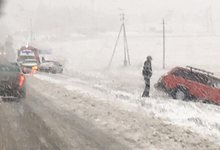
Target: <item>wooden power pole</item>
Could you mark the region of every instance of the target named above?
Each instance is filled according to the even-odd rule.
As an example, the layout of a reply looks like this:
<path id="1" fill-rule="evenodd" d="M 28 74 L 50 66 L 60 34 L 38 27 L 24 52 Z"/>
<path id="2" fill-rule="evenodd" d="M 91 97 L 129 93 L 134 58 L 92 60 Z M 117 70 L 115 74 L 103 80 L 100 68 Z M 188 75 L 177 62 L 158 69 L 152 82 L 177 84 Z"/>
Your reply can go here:
<path id="1" fill-rule="evenodd" d="M 119 40 L 121 32 L 123 32 L 124 49 L 124 66 L 130 65 L 131 63 L 130 64 L 130 59 L 128 45 L 126 31 L 125 24 L 124 20 L 125 22 L 125 16 L 123 12 L 121 15 L 122 16 L 121 19 L 122 23 L 119 31 L 115 45 L 113 51 L 108 67 L 111 67 L 111 64 L 114 57 L 115 53 Z"/>
<path id="2" fill-rule="evenodd" d="M 165 22 L 163 18 L 163 69 L 165 69 L 165 55 L 166 51 L 165 50 Z"/>

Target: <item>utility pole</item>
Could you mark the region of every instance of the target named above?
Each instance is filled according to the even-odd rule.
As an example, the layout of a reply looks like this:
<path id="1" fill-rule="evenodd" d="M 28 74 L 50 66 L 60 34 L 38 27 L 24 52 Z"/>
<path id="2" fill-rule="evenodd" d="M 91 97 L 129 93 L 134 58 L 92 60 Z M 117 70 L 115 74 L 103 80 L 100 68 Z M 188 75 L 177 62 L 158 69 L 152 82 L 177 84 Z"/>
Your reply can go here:
<path id="1" fill-rule="evenodd" d="M 163 69 L 165 69 L 165 51 L 166 53 L 165 48 L 165 22 L 163 18 Z"/>
<path id="2" fill-rule="evenodd" d="M 122 23 L 118 34 L 116 42 L 114 48 L 110 61 L 108 67 L 110 68 L 113 58 L 115 54 L 116 50 L 119 40 L 121 32 L 123 32 L 124 49 L 124 60 L 123 62 L 124 66 L 130 65 L 130 59 L 128 45 L 126 32 L 125 23 L 125 16 L 123 12 L 121 15 L 121 19 Z"/>
<path id="3" fill-rule="evenodd" d="M 126 32 L 125 25 L 124 20 L 125 22 L 125 17 L 124 13 L 120 14 L 122 15 L 122 19 L 121 17 L 122 23 L 123 32 L 124 44 L 124 66 L 130 65 L 130 61 L 128 49 L 128 46 Z"/>

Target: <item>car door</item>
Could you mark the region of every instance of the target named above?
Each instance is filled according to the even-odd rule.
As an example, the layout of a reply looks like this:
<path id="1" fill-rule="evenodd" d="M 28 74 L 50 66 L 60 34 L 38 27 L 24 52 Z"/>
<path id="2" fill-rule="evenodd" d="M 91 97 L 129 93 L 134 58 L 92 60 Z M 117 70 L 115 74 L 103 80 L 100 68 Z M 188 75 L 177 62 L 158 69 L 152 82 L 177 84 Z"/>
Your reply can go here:
<path id="1" fill-rule="evenodd" d="M 188 81 L 187 86 L 189 91 L 191 95 L 198 99 L 205 100 L 209 99 L 210 95 L 210 86 L 208 84 L 208 79 L 206 75 L 195 72 L 188 71 L 186 76 L 185 77 Z"/>

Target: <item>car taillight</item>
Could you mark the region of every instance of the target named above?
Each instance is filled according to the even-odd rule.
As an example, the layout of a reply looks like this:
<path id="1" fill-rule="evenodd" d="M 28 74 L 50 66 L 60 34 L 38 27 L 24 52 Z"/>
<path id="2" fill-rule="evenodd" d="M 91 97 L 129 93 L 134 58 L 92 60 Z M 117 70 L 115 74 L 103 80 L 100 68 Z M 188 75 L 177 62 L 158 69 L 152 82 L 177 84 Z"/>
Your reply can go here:
<path id="1" fill-rule="evenodd" d="M 19 87 L 21 88 L 23 86 L 25 78 L 24 75 L 19 75 Z"/>

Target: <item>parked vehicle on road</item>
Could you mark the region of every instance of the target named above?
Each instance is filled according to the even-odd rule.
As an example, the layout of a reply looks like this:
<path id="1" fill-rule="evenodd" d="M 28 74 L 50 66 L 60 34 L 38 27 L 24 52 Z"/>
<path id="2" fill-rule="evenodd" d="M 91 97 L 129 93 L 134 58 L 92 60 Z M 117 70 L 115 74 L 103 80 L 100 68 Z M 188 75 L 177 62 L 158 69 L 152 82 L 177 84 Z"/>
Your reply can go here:
<path id="1" fill-rule="evenodd" d="M 220 79 L 214 76 L 214 73 L 200 69 L 188 66 L 186 68 L 178 67 L 177 67 L 173 69 L 165 75 L 160 78 L 158 82 L 155 86 L 156 88 L 164 91 L 174 98 L 174 99 L 191 100 L 196 100 L 194 99 L 200 100 L 211 103 L 220 104 Z"/>
<path id="2" fill-rule="evenodd" d="M 38 69 L 38 63 L 36 59 L 25 59 L 20 65 L 23 72 L 23 73 L 27 74 L 25 73 L 33 73 L 37 71 Z"/>
<path id="3" fill-rule="evenodd" d="M 39 71 L 50 73 L 54 73 L 54 74 L 58 73 L 62 73 L 63 71 L 63 67 L 58 61 L 46 60 L 44 62 L 39 65 Z"/>
<path id="4" fill-rule="evenodd" d="M 38 49 L 28 45 L 24 46 L 23 46 L 18 50 L 17 55 L 17 61 L 18 63 L 22 63 L 27 59 L 35 59 L 39 65 L 40 63 L 39 51 Z"/>
<path id="5" fill-rule="evenodd" d="M 26 80 L 24 75 L 17 64 L 18 63 L 10 63 L 6 61 L 1 60 L 0 63 L 0 96 L 4 98 L 25 98 L 26 92 L 25 84 Z"/>

